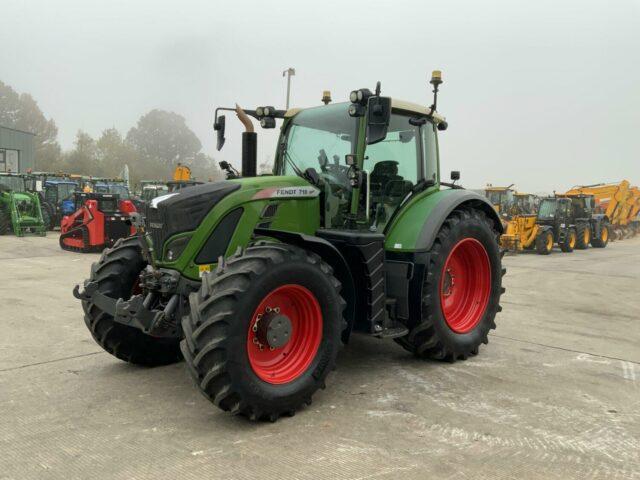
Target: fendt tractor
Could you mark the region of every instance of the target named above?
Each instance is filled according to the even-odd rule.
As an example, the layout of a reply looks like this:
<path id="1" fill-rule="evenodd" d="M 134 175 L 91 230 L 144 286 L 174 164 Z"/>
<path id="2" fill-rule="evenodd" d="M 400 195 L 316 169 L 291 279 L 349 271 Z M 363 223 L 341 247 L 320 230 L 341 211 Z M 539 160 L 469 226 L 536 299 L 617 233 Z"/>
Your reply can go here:
<path id="1" fill-rule="evenodd" d="M 440 182 L 437 132 L 447 129 L 447 121 L 435 111 L 441 72 L 433 72 L 434 101 L 430 108 L 381 96 L 379 81 L 374 92 L 365 88 L 351 92 L 350 102 L 326 104 L 315 108 L 280 110 L 268 106 L 249 110 L 218 108 L 214 114 L 219 150 L 224 143 L 225 117 L 218 112 L 235 110 L 247 130 L 242 134 L 242 178 L 188 187 L 153 200 L 146 213 L 146 226 L 136 214 L 132 219 L 138 233 L 104 251 L 82 288 L 75 286 L 74 295 L 82 300 L 86 323 L 96 341 L 113 356 L 138 365 L 164 365 L 184 358 L 199 390 L 220 409 L 255 419 L 275 420 L 282 415 L 293 415 L 324 383 L 335 364 L 340 345 L 354 332 L 391 339 L 418 357 L 452 361 L 476 355 L 494 327 L 502 290 L 501 254 L 497 240 L 503 229 L 494 208 L 483 196 L 455 185 L 460 173 L 452 172 L 453 183 Z M 250 116 L 258 120 L 263 128 L 274 128 L 278 119 L 283 120 L 272 175 L 256 176 L 257 137 Z"/>
<path id="2" fill-rule="evenodd" d="M 0 173 L 0 235 L 9 234 L 12 230 L 16 236 L 23 236 L 28 233 L 36 234 L 42 236 L 46 235 L 46 226 L 48 219 L 41 209 L 39 199 L 37 194 L 28 192 L 26 188 L 24 175 L 20 174 Z"/>

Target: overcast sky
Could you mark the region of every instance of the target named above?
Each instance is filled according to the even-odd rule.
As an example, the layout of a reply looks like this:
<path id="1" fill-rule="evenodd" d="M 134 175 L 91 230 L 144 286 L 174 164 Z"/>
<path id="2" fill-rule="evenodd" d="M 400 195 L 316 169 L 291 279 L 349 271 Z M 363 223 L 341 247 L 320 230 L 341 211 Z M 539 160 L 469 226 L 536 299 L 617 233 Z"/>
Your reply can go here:
<path id="1" fill-rule="evenodd" d="M 284 105 L 286 84 L 280 73 L 289 66 L 297 68 L 292 87 L 292 106 L 319 105 L 322 90 L 330 89 L 335 101 L 346 100 L 350 90 L 382 83 L 383 94 L 429 105 L 432 101 L 427 82 L 432 68 L 444 71 L 439 106 L 451 128 L 440 137 L 443 177 L 452 169 L 460 169 L 465 187 L 514 183 L 522 190 L 538 192 L 565 189 L 575 184 L 627 179 L 640 184 L 640 2 L 636 0 L 434 1 L 215 1 L 70 1 L 2 0 L 0 36 L 0 79 L 18 91 L 32 93 L 47 116 L 56 120 L 62 146 L 69 149 L 79 128 L 97 137 L 103 129 L 114 126 L 124 133 L 146 112 L 156 107 L 181 113 L 202 141 L 206 153 L 239 164 L 240 122 L 228 117 L 227 147 L 217 154 L 211 126 L 214 106 Z M 275 142 L 272 134 L 260 146 L 260 160 L 273 156 Z"/>

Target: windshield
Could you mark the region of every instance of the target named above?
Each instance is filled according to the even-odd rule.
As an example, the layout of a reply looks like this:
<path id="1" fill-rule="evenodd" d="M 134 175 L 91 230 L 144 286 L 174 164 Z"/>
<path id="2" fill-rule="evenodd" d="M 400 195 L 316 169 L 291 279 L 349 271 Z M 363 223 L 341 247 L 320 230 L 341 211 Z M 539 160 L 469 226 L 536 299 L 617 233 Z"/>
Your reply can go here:
<path id="1" fill-rule="evenodd" d="M 544 219 L 549 219 L 554 218 L 556 211 L 557 206 L 557 202 L 553 199 L 544 199 L 540 204 L 538 215 L 539 218 Z"/>
<path id="2" fill-rule="evenodd" d="M 283 169 L 284 175 L 296 175 L 296 167 L 302 173 L 308 168 L 315 168 L 320 174 L 331 172 L 335 174 L 340 166 L 346 167 L 344 158 L 346 154 L 355 153 L 357 119 L 348 116 L 348 108 L 349 104 L 341 103 L 304 110 L 295 116 L 287 132 L 285 140 L 286 148 Z"/>
<path id="3" fill-rule="evenodd" d="M 168 187 L 164 186 L 159 186 L 157 187 L 146 187 L 143 189 L 142 196 L 143 200 L 149 201 L 159 196 L 164 195 L 169 191 Z"/>
<path id="4" fill-rule="evenodd" d="M 512 201 L 513 195 L 511 191 L 487 191 L 486 195 L 488 199 L 492 205 L 497 205 L 504 206 Z"/>
<path id="5" fill-rule="evenodd" d="M 95 192 L 100 193 L 107 193 L 118 194 L 121 199 L 128 199 L 130 196 L 129 191 L 127 187 L 121 184 L 97 184 L 95 188 Z"/>
<path id="6" fill-rule="evenodd" d="M 303 110 L 293 118 L 280 149 L 279 170 L 283 175 L 302 175 L 305 170 L 312 168 L 319 174 L 327 208 L 324 217 L 326 227 L 337 227 L 343 225 L 350 204 L 351 188 L 348 176 L 349 167 L 345 160 L 345 155 L 356 153 L 358 118 L 350 117 L 348 113 L 349 104 L 340 103 Z"/>
<path id="7" fill-rule="evenodd" d="M 17 192 L 25 192 L 25 187 L 24 178 L 17 176 L 10 176 L 0 175 L 0 184 L 10 190 Z"/>
<path id="8" fill-rule="evenodd" d="M 73 197 L 73 193 L 77 188 L 77 184 L 59 184 L 58 187 L 58 197 L 60 201 L 65 200 L 66 200 Z"/>

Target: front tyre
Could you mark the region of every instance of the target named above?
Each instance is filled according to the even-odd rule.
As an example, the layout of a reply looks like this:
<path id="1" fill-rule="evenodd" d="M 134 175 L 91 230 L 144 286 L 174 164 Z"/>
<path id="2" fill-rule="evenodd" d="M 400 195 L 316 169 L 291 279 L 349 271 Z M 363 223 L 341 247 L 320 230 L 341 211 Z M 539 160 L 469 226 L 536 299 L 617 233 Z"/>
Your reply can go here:
<path id="1" fill-rule="evenodd" d="M 541 230 L 538 234 L 535 240 L 535 244 L 536 252 L 541 255 L 549 255 L 553 249 L 554 239 L 552 232 L 549 230 Z"/>
<path id="2" fill-rule="evenodd" d="M 579 223 L 576 228 L 576 241 L 575 248 L 579 250 L 587 249 L 591 241 L 591 229 L 590 224 L 586 223 Z"/>
<path id="3" fill-rule="evenodd" d="M 94 304 L 88 301 L 82 301 L 85 314 L 85 322 L 96 342 L 107 352 L 120 359 L 130 363 L 148 366 L 156 366 L 174 363 L 181 359 L 178 339 L 152 337 L 135 328 L 114 321 L 111 315 L 102 311 Z M 99 283 L 98 291 L 111 298 L 129 299 L 137 289 L 138 276 L 147 264 L 143 261 L 137 238 L 119 239 L 112 249 L 105 250 L 99 261 L 92 266 L 91 280 Z"/>
<path id="4" fill-rule="evenodd" d="M 569 228 L 566 233 L 564 241 L 560 245 L 561 251 L 567 253 L 571 253 L 576 246 L 577 240 L 577 234 L 575 228 Z"/>
<path id="5" fill-rule="evenodd" d="M 431 251 L 423 288 L 422 311 L 421 320 L 411 328 L 408 335 L 396 340 L 403 347 L 420 357 L 451 361 L 467 358 L 478 353 L 479 345 L 488 342 L 488 332 L 495 327 L 495 314 L 501 310 L 499 300 L 503 291 L 501 257 L 496 239 L 498 235 L 493 224 L 482 211 L 467 208 L 454 211 L 441 227 Z"/>
<path id="6" fill-rule="evenodd" d="M 311 402 L 311 397 L 318 388 L 324 387 L 325 378 L 334 367 L 345 323 L 343 319 L 344 301 L 340 295 L 340 282 L 333 276 L 331 268 L 316 255 L 300 248 L 284 244 L 269 244 L 250 247 L 243 253 L 227 260 L 225 265 L 213 273 L 205 275 L 199 292 L 190 295 L 190 314 L 182 319 L 184 337 L 181 346 L 185 360 L 199 390 L 222 410 L 246 416 L 254 420 L 263 419 L 274 421 L 283 414 L 292 415 L 302 404 Z"/>
<path id="7" fill-rule="evenodd" d="M 602 224 L 600 230 L 599 234 L 596 238 L 595 235 L 591 240 L 591 245 L 595 248 L 605 248 L 609 241 L 610 233 L 609 228 L 609 224 Z"/>
<path id="8" fill-rule="evenodd" d="M 0 235 L 5 235 L 10 233 L 12 228 L 12 222 L 11 215 L 6 205 L 0 204 Z"/>

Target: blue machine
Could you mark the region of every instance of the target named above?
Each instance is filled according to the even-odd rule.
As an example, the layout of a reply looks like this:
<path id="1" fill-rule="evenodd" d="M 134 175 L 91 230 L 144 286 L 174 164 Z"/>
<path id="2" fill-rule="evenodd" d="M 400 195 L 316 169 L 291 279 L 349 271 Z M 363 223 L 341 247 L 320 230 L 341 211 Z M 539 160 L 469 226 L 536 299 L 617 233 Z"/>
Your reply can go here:
<path id="1" fill-rule="evenodd" d="M 48 179 L 43 183 L 42 205 L 49 215 L 50 222 L 47 228 L 52 230 L 55 226 L 59 226 L 63 216 L 71 214 L 75 212 L 74 193 L 79 187 L 77 182 L 66 179 Z"/>

